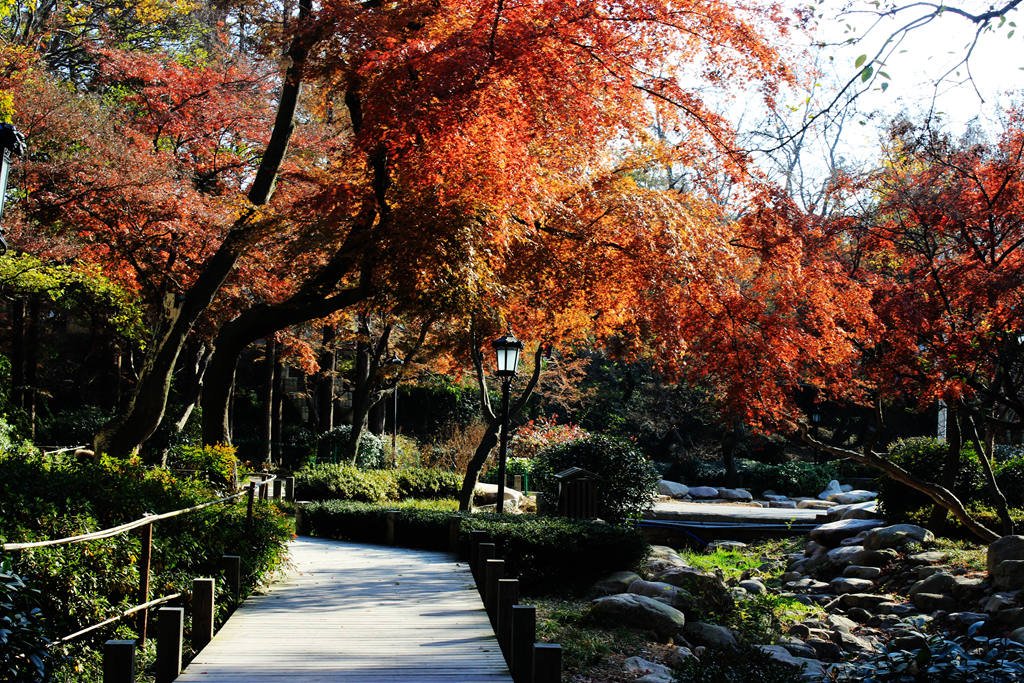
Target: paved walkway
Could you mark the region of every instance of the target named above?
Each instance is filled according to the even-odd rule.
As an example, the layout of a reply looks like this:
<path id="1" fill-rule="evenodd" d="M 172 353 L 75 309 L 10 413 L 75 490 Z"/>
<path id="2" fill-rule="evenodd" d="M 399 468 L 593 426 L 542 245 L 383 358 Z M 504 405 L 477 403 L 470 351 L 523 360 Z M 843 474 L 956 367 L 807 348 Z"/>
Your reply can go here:
<path id="1" fill-rule="evenodd" d="M 466 563 L 456 563 L 448 554 L 299 537 L 290 545 L 294 568 L 285 579 L 272 585 L 266 595 L 249 597 L 188 667 L 178 683 L 270 683 L 357 682 L 512 682 Z"/>

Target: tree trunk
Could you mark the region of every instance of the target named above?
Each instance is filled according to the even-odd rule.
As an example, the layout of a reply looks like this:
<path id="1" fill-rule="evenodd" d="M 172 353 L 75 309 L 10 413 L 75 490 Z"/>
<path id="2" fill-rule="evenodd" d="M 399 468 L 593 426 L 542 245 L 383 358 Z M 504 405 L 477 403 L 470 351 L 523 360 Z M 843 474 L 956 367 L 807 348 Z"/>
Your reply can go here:
<path id="1" fill-rule="evenodd" d="M 735 428 L 729 427 L 723 434 L 720 442 L 725 470 L 725 485 L 729 488 L 735 488 L 737 484 L 737 470 L 735 458 L 736 437 Z"/>
<path id="2" fill-rule="evenodd" d="M 348 441 L 343 446 L 343 457 L 355 464 L 367 416 L 371 406 L 371 384 L 372 346 L 368 338 L 369 332 L 367 324 L 363 320 L 360 324 L 360 338 L 356 345 L 354 369 L 352 380 L 352 394 L 351 429 Z"/>
<path id="3" fill-rule="evenodd" d="M 947 407 L 946 429 L 947 451 L 942 473 L 941 484 L 950 491 L 954 490 L 956 477 L 961 465 L 961 452 L 963 443 L 962 432 L 960 428 L 958 407 L 956 403 L 950 403 Z M 945 508 L 939 505 L 935 505 L 930 516 L 929 527 L 939 532 L 944 528 L 947 512 Z"/>
<path id="4" fill-rule="evenodd" d="M 1006 498 L 998 485 L 991 463 L 994 446 L 994 435 L 990 425 L 985 425 L 984 441 L 979 433 L 976 421 L 973 417 L 969 417 L 971 425 L 971 436 L 977 450 L 978 457 L 982 465 L 988 489 L 995 503 L 1001 523 L 1003 535 L 1012 535 L 1014 531 L 1014 523 L 1010 514 Z"/>
<path id="5" fill-rule="evenodd" d="M 336 361 L 336 354 L 334 346 L 336 331 L 334 325 L 327 324 L 322 327 L 322 351 L 319 361 L 321 374 L 317 386 L 317 400 L 316 404 L 318 416 L 317 422 L 319 434 L 324 434 L 334 428 L 334 381 Z M 332 444 L 324 437 L 318 441 L 318 460 L 327 461 L 331 456 Z"/>
<path id="6" fill-rule="evenodd" d="M 273 399 L 272 408 L 271 439 L 272 448 L 271 452 L 272 458 L 271 462 L 281 463 L 283 453 L 282 434 L 283 410 L 285 394 L 284 387 L 284 377 L 285 367 L 282 361 L 281 346 L 277 345 L 275 350 L 274 365 Z"/>
<path id="7" fill-rule="evenodd" d="M 26 326 L 26 319 L 28 311 L 27 300 L 23 298 L 11 301 L 11 346 L 12 350 L 11 361 L 11 387 L 10 400 L 12 405 L 20 409 L 24 406 L 26 350 L 27 341 Z"/>
<path id="8" fill-rule="evenodd" d="M 376 435 L 380 435 L 384 433 L 385 420 L 387 409 L 387 402 L 382 397 L 371 406 L 368 417 L 368 428 L 370 432 Z"/>
<path id="9" fill-rule="evenodd" d="M 40 314 L 40 298 L 39 294 L 32 294 L 29 299 L 24 369 L 24 381 L 23 408 L 28 419 L 29 433 L 29 438 L 34 440 L 36 429 L 36 403 L 38 376 L 37 378 L 38 361 Z"/>
<path id="10" fill-rule="evenodd" d="M 264 385 L 263 389 L 264 407 L 262 425 L 260 456 L 263 462 L 269 462 L 272 457 L 274 389 L 275 373 L 276 339 L 275 335 L 270 335 L 266 338 L 264 360 Z"/>
<path id="11" fill-rule="evenodd" d="M 500 429 L 500 420 L 493 420 L 488 423 L 487 428 L 468 465 L 464 476 L 464 480 L 459 493 L 459 511 L 467 511 L 471 509 L 474 490 L 478 481 L 479 474 L 489 455 L 498 442 L 498 436 Z"/>

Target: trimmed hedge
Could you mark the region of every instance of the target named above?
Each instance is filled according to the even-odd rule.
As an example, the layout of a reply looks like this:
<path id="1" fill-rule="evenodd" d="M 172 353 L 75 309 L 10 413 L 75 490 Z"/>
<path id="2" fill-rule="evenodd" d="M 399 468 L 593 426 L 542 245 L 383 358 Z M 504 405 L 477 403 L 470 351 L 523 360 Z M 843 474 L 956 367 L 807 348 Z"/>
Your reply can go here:
<path id="1" fill-rule="evenodd" d="M 506 560 L 506 575 L 519 577 L 523 591 L 535 594 L 556 591 L 584 591 L 600 578 L 613 571 L 636 567 L 646 556 L 649 547 L 639 532 L 598 522 L 529 515 L 462 514 L 459 533 L 462 546 L 468 546 L 470 531 L 485 530 L 498 547 L 498 555 Z M 454 513 L 410 507 L 399 508 L 347 501 L 333 500 L 303 505 L 299 533 L 327 538 L 372 543 L 384 543 L 387 512 L 392 509 L 396 512 L 395 545 L 434 550 L 448 550 L 448 523 Z"/>
<path id="2" fill-rule="evenodd" d="M 315 500 L 341 499 L 373 503 L 380 503 L 408 498 L 435 499 L 456 497 L 462 484 L 462 475 L 445 470 L 425 468 L 412 468 L 396 470 L 363 470 L 351 465 L 322 463 L 304 468 L 295 474 L 296 495 L 298 499 Z"/>

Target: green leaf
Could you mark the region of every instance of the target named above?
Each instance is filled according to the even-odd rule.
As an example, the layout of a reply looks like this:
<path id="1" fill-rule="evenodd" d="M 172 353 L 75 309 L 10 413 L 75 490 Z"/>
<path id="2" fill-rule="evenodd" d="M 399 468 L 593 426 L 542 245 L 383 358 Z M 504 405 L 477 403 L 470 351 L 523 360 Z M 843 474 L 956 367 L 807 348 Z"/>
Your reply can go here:
<path id="1" fill-rule="evenodd" d="M 880 87 L 883 92 L 886 91 L 889 85 L 889 83 L 887 82 L 882 82 Z"/>
<path id="2" fill-rule="evenodd" d="M 862 54 L 856 59 L 855 63 L 855 67 L 861 67 L 865 62 L 867 58 L 867 54 Z"/>
<path id="3" fill-rule="evenodd" d="M 873 67 L 869 65 L 862 70 L 861 77 L 861 81 L 866 82 L 870 79 L 873 73 Z"/>
<path id="4" fill-rule="evenodd" d="M 879 72 L 878 70 L 878 75 L 891 80 L 891 77 L 885 72 L 880 70 Z"/>
<path id="5" fill-rule="evenodd" d="M 1007 35 L 1008 39 L 1013 37 L 1012 36 L 1014 35 L 1015 31 L 1016 30 L 1010 30 Z"/>

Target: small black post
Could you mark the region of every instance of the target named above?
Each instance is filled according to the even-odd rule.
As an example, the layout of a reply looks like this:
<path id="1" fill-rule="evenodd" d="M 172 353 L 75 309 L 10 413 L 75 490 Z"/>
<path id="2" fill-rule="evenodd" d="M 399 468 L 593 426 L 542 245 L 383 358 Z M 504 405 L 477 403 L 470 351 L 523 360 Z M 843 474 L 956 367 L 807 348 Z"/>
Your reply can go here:
<path id="1" fill-rule="evenodd" d="M 285 484 L 285 498 L 287 501 L 294 502 L 294 476 L 284 478 Z"/>
<path id="2" fill-rule="evenodd" d="M 560 645 L 556 644 L 534 644 L 534 672 L 533 683 L 561 683 L 561 668 L 562 650 Z"/>
<path id="3" fill-rule="evenodd" d="M 211 578 L 196 578 L 193 582 L 192 607 L 192 622 L 191 643 L 194 651 L 199 652 L 213 638 L 215 606 L 214 600 L 215 592 L 215 580 Z"/>
<path id="4" fill-rule="evenodd" d="M 474 530 L 470 532 L 470 542 L 468 550 L 469 563 L 475 579 L 477 577 L 478 571 L 478 546 L 482 543 L 487 542 L 488 538 L 487 532 L 480 530 Z"/>
<path id="5" fill-rule="evenodd" d="M 256 481 L 250 481 L 248 488 L 247 513 L 247 527 L 251 528 L 253 520 L 254 502 Z"/>
<path id="6" fill-rule="evenodd" d="M 457 555 L 459 551 L 459 532 L 462 518 L 457 515 L 451 515 L 449 518 L 448 531 L 449 529 L 449 551 Z"/>
<path id="7" fill-rule="evenodd" d="M 486 573 L 487 561 L 496 557 L 496 545 L 490 542 L 478 544 L 477 570 L 476 581 L 481 598 L 485 598 L 486 580 Z"/>
<path id="8" fill-rule="evenodd" d="M 103 654 L 103 683 L 135 683 L 135 654 L 136 644 L 134 640 L 109 640 L 104 643 Z"/>
<path id="9" fill-rule="evenodd" d="M 395 527 L 397 515 L 397 511 L 393 510 L 389 510 L 386 514 L 386 538 L 385 540 L 388 545 L 395 545 Z"/>
<path id="10" fill-rule="evenodd" d="M 275 478 L 273 481 L 273 498 L 276 500 L 281 500 L 282 498 L 283 487 L 284 481 L 280 478 Z"/>
<path id="11" fill-rule="evenodd" d="M 493 628 L 497 626 L 498 590 L 498 581 L 504 577 L 504 571 L 505 561 L 502 559 L 490 559 L 486 561 L 485 569 L 484 604 Z"/>
<path id="12" fill-rule="evenodd" d="M 240 556 L 236 555 L 223 555 L 221 564 L 225 579 L 233 604 L 237 605 L 240 600 L 240 569 Z"/>
<path id="13" fill-rule="evenodd" d="M 162 607 L 157 610 L 156 630 L 157 646 L 155 673 L 156 683 L 172 683 L 178 676 L 182 667 L 182 656 L 184 617 L 184 608 Z"/>
<path id="14" fill-rule="evenodd" d="M 533 683 L 533 663 L 534 647 L 536 636 L 536 610 L 535 606 L 513 605 L 512 610 L 512 657 L 511 670 L 515 683 Z"/>
<path id="15" fill-rule="evenodd" d="M 519 584 L 518 579 L 504 578 L 498 581 L 498 601 L 496 634 L 507 663 L 511 663 L 512 617 L 512 608 L 519 600 Z"/>

